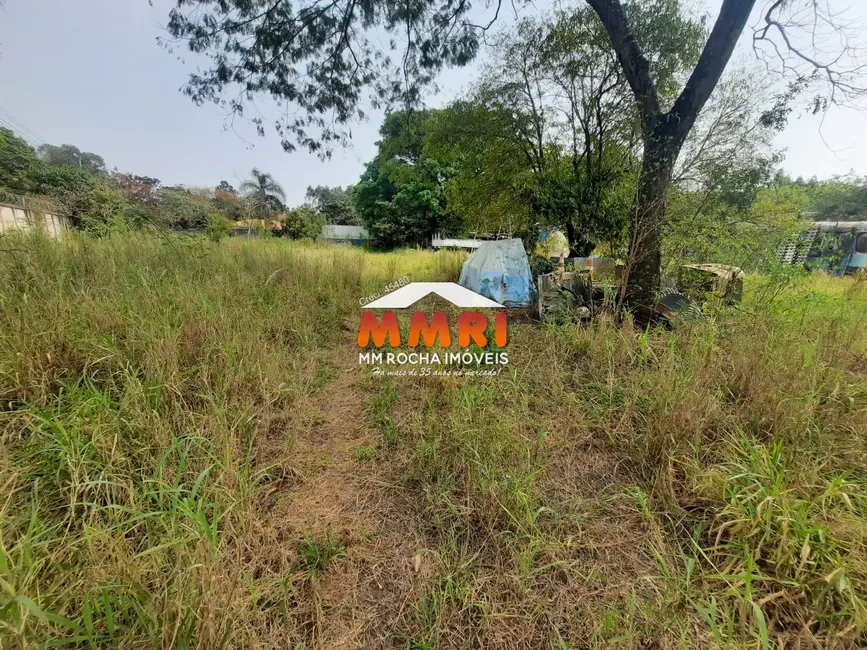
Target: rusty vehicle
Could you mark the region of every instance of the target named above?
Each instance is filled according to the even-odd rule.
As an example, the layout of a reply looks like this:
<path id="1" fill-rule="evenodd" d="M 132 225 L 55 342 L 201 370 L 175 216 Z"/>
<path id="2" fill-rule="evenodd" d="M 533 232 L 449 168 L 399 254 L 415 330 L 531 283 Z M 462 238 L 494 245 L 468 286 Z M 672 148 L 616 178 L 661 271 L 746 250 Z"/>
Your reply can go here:
<path id="1" fill-rule="evenodd" d="M 735 304 L 741 300 L 743 292 L 743 282 L 744 272 L 739 267 L 721 264 L 711 263 L 707 264 L 687 264 L 682 266 L 678 279 L 678 288 L 692 300 L 698 302 L 704 302 L 709 293 L 717 297 L 725 304 Z"/>

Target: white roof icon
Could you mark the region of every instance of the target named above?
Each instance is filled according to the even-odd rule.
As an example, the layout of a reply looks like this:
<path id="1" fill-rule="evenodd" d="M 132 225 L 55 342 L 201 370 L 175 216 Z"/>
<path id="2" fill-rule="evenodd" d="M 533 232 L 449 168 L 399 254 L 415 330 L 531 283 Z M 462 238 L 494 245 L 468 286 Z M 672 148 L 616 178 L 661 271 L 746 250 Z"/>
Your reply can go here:
<path id="1" fill-rule="evenodd" d="M 452 282 L 417 282 L 409 284 L 365 305 L 363 309 L 403 309 L 409 307 L 423 298 L 433 293 L 459 307 L 466 308 L 504 308 L 503 305 Z"/>

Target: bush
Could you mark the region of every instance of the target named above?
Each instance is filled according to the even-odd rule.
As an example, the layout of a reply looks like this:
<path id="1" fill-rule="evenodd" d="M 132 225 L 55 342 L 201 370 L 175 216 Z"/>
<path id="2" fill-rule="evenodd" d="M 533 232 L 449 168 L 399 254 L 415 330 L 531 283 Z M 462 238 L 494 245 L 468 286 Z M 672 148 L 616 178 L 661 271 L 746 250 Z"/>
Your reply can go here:
<path id="1" fill-rule="evenodd" d="M 314 239 L 319 235 L 324 224 L 324 219 L 321 214 L 308 205 L 302 205 L 288 211 L 282 222 L 281 235 L 293 239 Z"/>
<path id="2" fill-rule="evenodd" d="M 58 200 L 67 211 L 68 215 L 75 226 L 83 229 L 100 231 L 121 220 L 128 203 L 126 199 L 103 178 L 78 168 L 65 166 L 49 166 L 41 165 L 30 169 L 28 173 L 30 188 L 33 193 L 50 195 Z"/>
<path id="3" fill-rule="evenodd" d="M 208 217 L 212 209 L 207 200 L 194 194 L 187 189 L 179 186 L 159 188 L 156 193 L 157 198 L 159 219 L 162 224 L 173 229 L 196 229 L 206 227 Z"/>
<path id="4" fill-rule="evenodd" d="M 230 235 L 234 228 L 234 223 L 229 219 L 223 215 L 218 213 L 212 213 L 207 216 L 206 221 L 206 234 L 214 241 L 219 241 L 223 238 Z"/>

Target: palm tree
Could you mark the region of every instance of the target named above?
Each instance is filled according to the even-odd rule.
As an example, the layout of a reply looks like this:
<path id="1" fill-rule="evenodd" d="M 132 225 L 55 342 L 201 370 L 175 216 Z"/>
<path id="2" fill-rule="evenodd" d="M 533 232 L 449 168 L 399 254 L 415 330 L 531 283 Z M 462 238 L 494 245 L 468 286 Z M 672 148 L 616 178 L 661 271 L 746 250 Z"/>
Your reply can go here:
<path id="1" fill-rule="evenodd" d="M 284 190 L 271 174 L 263 172 L 254 167 L 251 171 L 250 177 L 241 184 L 240 190 L 250 198 L 258 215 L 263 220 L 282 207 L 286 197 Z"/>

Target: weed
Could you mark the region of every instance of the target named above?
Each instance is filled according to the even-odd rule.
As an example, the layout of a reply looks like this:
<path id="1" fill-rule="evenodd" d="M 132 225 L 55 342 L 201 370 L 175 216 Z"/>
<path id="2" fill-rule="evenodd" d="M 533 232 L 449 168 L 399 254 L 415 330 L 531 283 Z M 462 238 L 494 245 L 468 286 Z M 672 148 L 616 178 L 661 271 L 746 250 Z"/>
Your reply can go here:
<path id="1" fill-rule="evenodd" d="M 325 571 L 334 559 L 345 556 L 345 547 L 337 540 L 333 536 L 329 529 L 324 539 L 318 540 L 306 533 L 299 543 L 299 554 L 302 566 L 312 573 Z"/>
<path id="2" fill-rule="evenodd" d="M 355 448 L 353 452 L 354 457 L 357 462 L 366 462 L 375 459 L 377 455 L 377 450 L 375 446 L 369 445 L 362 445 Z"/>

